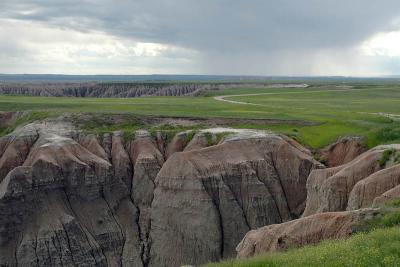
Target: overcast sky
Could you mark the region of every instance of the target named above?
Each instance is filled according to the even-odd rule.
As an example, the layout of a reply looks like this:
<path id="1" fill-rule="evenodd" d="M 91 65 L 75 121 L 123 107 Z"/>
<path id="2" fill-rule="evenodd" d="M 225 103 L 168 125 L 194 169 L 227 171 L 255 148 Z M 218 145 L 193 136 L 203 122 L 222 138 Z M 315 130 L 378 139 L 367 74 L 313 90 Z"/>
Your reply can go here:
<path id="1" fill-rule="evenodd" d="M 49 73 L 72 74 L 227 74 L 250 75 L 337 75 L 360 76 L 393 75 L 400 74 L 400 0 L 203 0 L 0 0 L 0 73 Z"/>

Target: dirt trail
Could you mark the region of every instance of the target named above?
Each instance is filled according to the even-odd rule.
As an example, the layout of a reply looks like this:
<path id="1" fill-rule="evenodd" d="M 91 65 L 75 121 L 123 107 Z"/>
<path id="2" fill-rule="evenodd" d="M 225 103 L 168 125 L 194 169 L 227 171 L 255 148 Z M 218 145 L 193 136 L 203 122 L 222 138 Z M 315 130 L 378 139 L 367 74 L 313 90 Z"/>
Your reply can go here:
<path id="1" fill-rule="evenodd" d="M 225 99 L 227 98 L 234 97 L 252 96 L 267 95 L 292 94 L 297 94 L 310 93 L 325 92 L 329 92 L 333 91 L 337 92 L 346 91 L 355 91 L 366 90 L 364 89 L 331 89 L 327 90 L 321 90 L 309 91 L 289 92 L 263 93 L 247 94 L 229 95 L 215 96 L 214 99 L 218 101 L 221 101 L 236 104 L 252 105 L 257 106 L 266 106 L 262 104 L 261 104 L 245 102 Z"/>

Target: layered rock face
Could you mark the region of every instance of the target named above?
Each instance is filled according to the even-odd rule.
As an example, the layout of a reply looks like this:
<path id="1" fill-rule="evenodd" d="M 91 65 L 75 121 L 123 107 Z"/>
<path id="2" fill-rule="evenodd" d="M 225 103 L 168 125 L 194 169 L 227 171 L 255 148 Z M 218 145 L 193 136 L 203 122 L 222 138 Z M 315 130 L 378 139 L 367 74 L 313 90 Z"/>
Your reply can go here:
<path id="1" fill-rule="evenodd" d="M 209 90 L 222 90 L 226 88 L 241 88 L 245 87 L 260 88 L 303 88 L 309 86 L 305 84 L 264 84 L 260 83 L 224 82 L 213 83 L 183 82 L 106 82 L 60 82 L 24 82 L 18 83 L 14 82 L 4 83 L 0 83 L 0 95 L 18 95 L 41 96 L 57 96 L 80 97 L 122 97 L 120 98 L 147 96 L 192 96 L 200 95 Z"/>
<path id="2" fill-rule="evenodd" d="M 400 145 L 389 145 L 385 146 L 379 146 L 364 153 L 355 159 L 346 164 L 332 168 L 317 170 L 313 171 L 307 181 L 307 204 L 303 216 L 307 216 L 313 214 L 322 212 L 352 210 L 371 206 L 376 198 L 400 184 L 400 180 L 399 165 L 394 158 L 398 150 L 400 150 Z M 382 160 L 389 151 L 396 151 L 390 153 L 392 158 L 388 158 L 383 162 Z"/>
<path id="3" fill-rule="evenodd" d="M 151 218 L 152 226 L 151 266 L 177 266 L 181 264 L 198 264 L 210 261 L 217 261 L 223 258 L 234 256 L 236 246 L 247 231 L 265 225 L 287 221 L 297 217 L 301 214 L 304 207 L 306 191 L 304 186 L 309 172 L 320 165 L 310 157 L 278 136 L 271 136 L 240 138 L 227 140 L 219 145 L 197 150 L 173 154 L 163 166 L 156 179 L 157 186 L 154 193 Z"/>
<path id="4" fill-rule="evenodd" d="M 118 173 L 108 161 L 94 154 L 100 146 L 94 145 L 88 147 L 97 149 L 91 152 L 69 137 L 43 132 L 38 128 L 38 138 L 22 166 L 18 166 L 8 173 L 0 185 L 0 264 L 7 266 L 115 266 L 119 265 L 132 266 L 142 266 L 141 247 L 137 221 L 137 209 L 131 202 L 128 189 L 120 177 L 113 173 Z"/>
<path id="5" fill-rule="evenodd" d="M 323 162 L 329 167 L 335 167 L 349 162 L 354 159 L 365 151 L 362 138 L 358 137 L 345 137 L 347 138 L 342 138 L 335 143 L 328 146 L 318 151 L 319 159 Z"/>
<path id="6" fill-rule="evenodd" d="M 299 147 L 276 135 L 254 134 L 236 136 L 218 145 L 209 147 L 203 134 L 198 134 L 188 143 L 182 144 L 175 140 L 175 144 L 161 144 L 161 139 L 152 137 L 146 132 L 138 132 L 134 140 L 125 142 L 120 132 L 98 136 L 79 133 L 70 125 L 60 124 L 34 123 L 0 139 L 0 265 L 9 266 L 176 266 L 180 264 L 198 264 L 233 256 L 235 247 L 248 230 L 269 224 L 283 222 L 299 217 L 303 211 L 306 198 L 306 180 L 310 171 L 321 166 Z"/>
<path id="7" fill-rule="evenodd" d="M 0 128 L 5 128 L 11 125 L 17 119 L 21 116 L 22 116 L 23 112 L 1 112 L 0 110 Z"/>
<path id="8" fill-rule="evenodd" d="M 382 202 L 400 198 L 400 165 L 399 160 L 400 156 L 400 145 L 379 146 L 364 153 L 345 164 L 327 169 L 313 169 L 307 181 L 307 199 L 305 211 L 300 219 L 280 224 L 269 225 L 249 232 L 237 247 L 238 258 L 246 258 L 261 253 L 273 251 L 282 251 L 292 247 L 298 247 L 310 244 L 314 244 L 326 239 L 346 238 L 353 233 L 353 226 L 365 220 L 370 219 L 379 214 L 379 208 L 370 208 L 374 206 L 378 207 Z M 338 151 L 344 151 L 345 144 L 340 144 Z M 332 154 L 336 149 L 338 143 L 332 146 Z M 348 161 L 344 157 L 342 161 Z"/>

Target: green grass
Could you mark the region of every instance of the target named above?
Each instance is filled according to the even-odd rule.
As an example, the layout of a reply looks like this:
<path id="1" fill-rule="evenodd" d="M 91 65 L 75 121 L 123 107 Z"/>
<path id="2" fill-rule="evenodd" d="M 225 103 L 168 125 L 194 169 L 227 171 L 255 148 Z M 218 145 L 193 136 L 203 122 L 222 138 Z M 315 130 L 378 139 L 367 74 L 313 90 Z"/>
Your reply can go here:
<path id="1" fill-rule="evenodd" d="M 316 246 L 310 246 L 299 249 L 293 249 L 284 253 L 274 253 L 263 255 L 247 260 L 234 260 L 228 261 L 218 264 L 210 264 L 209 267 L 277 267 L 285 266 L 308 267 L 316 266 L 321 267 L 341 267 L 345 266 L 350 267 L 400 266 L 400 228 L 397 226 L 392 228 L 378 229 L 374 230 L 368 233 L 359 233 L 346 240 L 325 241 Z"/>
<path id="2" fill-rule="evenodd" d="M 283 120 L 279 123 L 254 124 L 245 122 L 231 123 L 231 127 L 265 129 L 289 135 L 308 147 L 315 149 L 327 145 L 342 136 L 357 135 L 365 137 L 368 148 L 380 144 L 400 142 L 400 121 L 372 113 L 400 114 L 400 85 L 394 84 L 364 84 L 359 86 L 357 90 L 340 90 L 329 85 L 320 87 L 300 88 L 240 88 L 206 92 L 205 97 L 150 97 L 123 99 L 115 98 L 88 98 L 5 96 L 0 96 L 0 111 L 11 111 L 30 110 L 52 114 L 58 112 L 119 113 L 141 115 L 155 115 L 189 117 L 216 117 L 250 119 L 262 119 Z M 133 131 L 142 126 L 132 123 L 128 123 L 124 125 L 104 125 L 95 121 L 89 128 L 105 131 L 119 128 Z M 217 101 L 212 96 L 223 95 L 252 94 L 250 93 L 262 93 L 266 95 L 250 96 L 233 96 L 227 99 L 257 104 L 259 105 L 243 105 Z M 312 126 L 303 126 L 291 120 L 307 121 L 317 123 Z"/>
<path id="3" fill-rule="evenodd" d="M 378 215 L 371 219 L 365 220 L 354 226 L 353 227 L 353 231 L 357 233 L 367 233 L 373 230 L 378 229 L 392 227 L 400 225 L 400 199 L 395 199 L 397 200 L 390 201 L 386 203 L 379 205 L 380 210 Z"/>
<path id="4" fill-rule="evenodd" d="M 35 110 L 35 111 L 28 112 L 24 114 L 15 121 L 9 126 L 4 128 L 0 128 L 0 136 L 5 135 L 11 132 L 16 128 L 21 125 L 24 125 L 31 122 L 44 119 L 47 118 L 58 115 L 54 112 L 53 114 L 48 111 Z"/>
<path id="5" fill-rule="evenodd" d="M 207 141 L 207 145 L 210 146 L 218 144 L 221 140 L 228 136 L 232 134 L 232 132 L 223 132 L 214 134 L 207 132 L 204 133 L 204 134 Z"/>
<path id="6" fill-rule="evenodd" d="M 394 163 L 399 163 L 400 161 L 400 153 L 395 149 L 386 149 L 382 154 L 380 159 L 379 162 L 380 167 L 383 168 L 386 166 L 387 162 L 391 161 Z"/>
<path id="7" fill-rule="evenodd" d="M 210 267 L 266 267 L 290 266 L 303 267 L 309 266 L 330 267 L 348 266 L 350 267 L 357 266 L 399 266 L 400 262 L 400 198 L 382 205 L 378 216 L 360 223 L 354 227 L 355 234 L 347 240 L 327 240 L 315 245 L 306 246 L 302 248 L 293 248 L 286 252 L 282 252 L 268 253 L 245 260 L 237 260 L 233 259 L 224 262 L 207 265 Z"/>
<path id="8" fill-rule="evenodd" d="M 395 150 L 393 149 L 386 149 L 388 150 L 384 150 L 379 161 L 379 164 L 382 169 L 390 159 L 395 152 Z"/>
<path id="9" fill-rule="evenodd" d="M 89 133 L 101 134 L 108 133 L 115 131 L 122 131 L 124 140 L 126 141 L 134 139 L 136 131 L 143 129 L 148 130 L 151 135 L 156 136 L 156 132 L 161 132 L 167 142 L 171 141 L 176 134 L 180 132 L 191 130 L 187 136 L 187 143 L 191 140 L 198 129 L 205 128 L 203 125 L 199 124 L 193 126 L 191 125 L 187 126 L 163 124 L 159 125 L 150 125 L 146 124 L 142 121 L 136 116 L 125 116 L 121 119 L 116 122 L 112 120 L 110 116 L 107 116 L 103 114 L 95 114 L 89 118 L 91 119 L 80 120 L 78 116 L 74 116 L 72 120 L 76 122 L 84 132 Z"/>

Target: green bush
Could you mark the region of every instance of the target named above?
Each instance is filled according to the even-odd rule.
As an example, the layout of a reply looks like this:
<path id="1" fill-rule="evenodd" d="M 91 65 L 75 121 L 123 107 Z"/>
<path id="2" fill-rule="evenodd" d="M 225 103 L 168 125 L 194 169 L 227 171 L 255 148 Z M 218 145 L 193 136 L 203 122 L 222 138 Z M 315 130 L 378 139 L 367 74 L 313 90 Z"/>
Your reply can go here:
<path id="1" fill-rule="evenodd" d="M 378 139 L 379 143 L 390 143 L 399 142 L 400 140 L 400 128 L 398 124 L 394 124 L 391 126 L 382 128 L 377 132 L 376 137 Z"/>
<path id="2" fill-rule="evenodd" d="M 388 150 L 384 150 L 384 152 L 383 152 L 379 161 L 379 164 L 382 169 L 391 158 L 392 156 L 396 151 L 393 149 L 386 149 Z"/>

